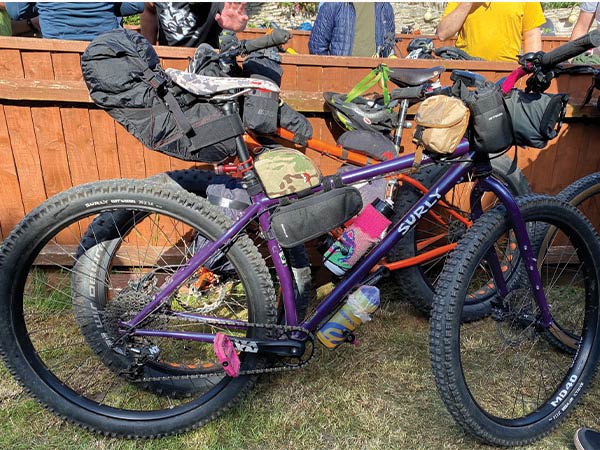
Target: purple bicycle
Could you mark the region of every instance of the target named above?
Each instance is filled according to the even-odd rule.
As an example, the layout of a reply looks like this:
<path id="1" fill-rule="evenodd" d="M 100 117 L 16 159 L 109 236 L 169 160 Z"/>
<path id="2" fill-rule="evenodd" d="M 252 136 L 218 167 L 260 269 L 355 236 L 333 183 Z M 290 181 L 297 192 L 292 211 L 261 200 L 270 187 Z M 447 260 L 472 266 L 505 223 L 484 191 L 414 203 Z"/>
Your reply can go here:
<path id="1" fill-rule="evenodd" d="M 349 319 L 355 322 L 337 335 L 324 331 L 349 298 L 376 284 L 388 271 L 376 265 L 457 183 L 475 173 L 476 185 L 470 198 L 475 221 L 446 264 L 437 293 L 431 325 L 432 362 L 438 388 L 453 417 L 481 441 L 505 445 L 526 444 L 550 432 L 578 402 L 592 378 L 600 352 L 600 245 L 591 225 L 575 207 L 550 196 L 527 196 L 515 200 L 504 185 L 491 177 L 490 154 L 473 151 L 465 138 L 450 156 L 426 156 L 421 164 L 449 163 L 450 168 L 338 281 L 332 291 L 302 319 L 297 313 L 295 287 L 289 260 L 296 257 L 291 249 L 319 234 L 297 218 L 321 210 L 317 220 L 322 228 L 356 215 L 354 185 L 412 168 L 412 154 L 322 178 L 312 176 L 310 161 L 281 148 L 258 155 L 254 164 L 241 135 L 236 138 L 238 159 L 243 168 L 243 184 L 253 203 L 234 221 L 206 200 L 175 186 L 146 180 L 108 180 L 79 186 L 54 196 L 28 214 L 4 242 L 0 252 L 0 353 L 9 370 L 37 400 L 65 419 L 108 436 L 157 437 L 187 431 L 207 423 L 235 404 L 253 385 L 259 375 L 303 368 L 311 362 L 318 341 L 331 347 L 354 340 L 353 328 L 366 310 Z M 111 247 L 98 238 L 99 251 L 78 248 L 82 234 L 100 213 L 107 217 L 125 214 L 131 219 L 124 229 L 121 220 Z M 528 62 L 534 76 L 598 43 L 599 33 L 592 33 Z M 461 320 L 464 301 L 482 289 L 493 293 L 491 317 L 470 323 Z M 75 281 L 91 274 L 81 269 L 86 261 L 106 269 L 82 290 Z M 289 189 L 288 158 L 303 167 L 298 178 L 306 190 Z M 236 115 L 238 93 L 214 96 L 226 114 Z M 479 198 L 489 190 L 503 203 L 485 214 Z M 279 166 L 283 166 L 281 181 L 273 176 Z M 273 163 L 268 156 L 279 152 L 281 157 Z"/>

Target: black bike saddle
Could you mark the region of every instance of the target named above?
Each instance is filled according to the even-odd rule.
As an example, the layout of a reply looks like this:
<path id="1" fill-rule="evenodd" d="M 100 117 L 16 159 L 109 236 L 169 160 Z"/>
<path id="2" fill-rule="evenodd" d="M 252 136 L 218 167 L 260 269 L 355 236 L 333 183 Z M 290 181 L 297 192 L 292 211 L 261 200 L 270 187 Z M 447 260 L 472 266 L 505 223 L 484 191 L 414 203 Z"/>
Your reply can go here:
<path id="1" fill-rule="evenodd" d="M 399 87 L 414 86 L 418 86 L 432 79 L 439 77 L 441 73 L 445 71 L 444 66 L 435 66 L 435 67 L 423 69 L 409 68 L 404 69 L 400 68 L 392 69 L 389 70 L 389 79 Z"/>

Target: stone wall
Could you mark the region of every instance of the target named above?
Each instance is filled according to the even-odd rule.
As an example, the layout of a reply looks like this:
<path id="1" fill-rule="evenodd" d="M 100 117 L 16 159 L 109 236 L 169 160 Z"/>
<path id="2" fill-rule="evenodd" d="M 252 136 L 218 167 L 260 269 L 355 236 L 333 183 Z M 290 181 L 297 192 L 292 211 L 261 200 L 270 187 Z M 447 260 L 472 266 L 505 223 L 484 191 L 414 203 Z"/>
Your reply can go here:
<path id="1" fill-rule="evenodd" d="M 412 28 L 412 30 L 419 30 L 423 34 L 433 34 L 445 6 L 445 2 L 392 2 L 396 19 L 396 30 L 400 33 L 403 28 Z M 304 22 L 313 22 L 315 15 L 294 10 L 292 2 L 266 2 L 262 3 L 248 3 L 247 8 L 250 19 L 250 26 L 266 25 L 270 22 L 275 22 L 283 28 L 295 28 Z M 547 10 L 545 14 L 554 24 L 556 35 L 561 36 L 569 36 L 579 11 L 578 7 Z"/>

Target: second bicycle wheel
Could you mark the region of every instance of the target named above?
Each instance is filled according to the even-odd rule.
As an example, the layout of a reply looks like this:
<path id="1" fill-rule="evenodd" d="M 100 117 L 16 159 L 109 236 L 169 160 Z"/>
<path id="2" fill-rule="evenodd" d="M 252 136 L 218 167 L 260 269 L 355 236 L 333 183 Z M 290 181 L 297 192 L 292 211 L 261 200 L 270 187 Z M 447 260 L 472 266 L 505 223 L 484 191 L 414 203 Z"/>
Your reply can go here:
<path id="1" fill-rule="evenodd" d="M 256 376 L 248 373 L 233 379 L 225 375 L 215 354 L 211 340 L 202 335 L 221 332 L 234 337 L 257 339 L 268 338 L 276 318 L 274 286 L 264 260 L 250 239 L 242 234 L 180 284 L 161 307 L 151 312 L 139 326 L 147 331 L 142 335 L 129 334 L 125 324 L 148 304 L 161 286 L 170 280 L 175 271 L 188 263 L 199 247 L 221 235 L 230 222 L 204 200 L 190 194 L 146 181 L 119 180 L 94 183 L 71 189 L 52 198 L 26 216 L 4 243 L 0 258 L 0 345 L 5 362 L 17 379 L 41 402 L 59 415 L 85 427 L 108 435 L 156 437 L 193 429 L 219 415 L 240 398 L 254 383 Z M 81 248 L 81 236 L 100 213 L 107 219 L 130 217 L 125 236 L 115 229 L 116 240 L 88 234 L 85 248 Z M 254 371 L 265 366 L 264 358 L 255 353 L 240 353 L 242 371 Z M 104 231 L 121 220 L 105 220 Z M 165 335 L 162 330 L 175 331 L 175 338 Z M 95 278 L 91 283 L 81 283 L 85 276 Z M 194 340 L 185 338 L 188 333 L 196 333 Z"/>
<path id="2" fill-rule="evenodd" d="M 600 231 L 600 172 L 596 172 L 579 179 L 568 186 L 559 193 L 558 197 L 572 204 L 582 211 L 590 220 L 597 231 Z"/>
<path id="3" fill-rule="evenodd" d="M 600 248 L 597 235 L 581 213 L 571 206 L 548 196 L 527 196 L 518 201 L 531 241 L 539 247 L 537 259 L 543 287 L 553 322 L 548 328 L 542 325 L 541 312 L 534 299 L 529 282 L 513 287 L 505 297 L 495 299 L 491 316 L 476 322 L 464 323 L 462 313 L 469 294 L 491 278 L 487 257 L 491 254 L 502 260 L 506 237 L 512 231 L 502 206 L 486 214 L 473 225 L 450 256 L 441 275 L 430 326 L 430 348 L 432 365 L 438 390 L 450 413 L 464 429 L 485 443 L 507 446 L 528 444 L 548 433 L 561 422 L 580 399 L 593 377 L 600 352 L 599 335 L 600 304 L 599 293 Z"/>

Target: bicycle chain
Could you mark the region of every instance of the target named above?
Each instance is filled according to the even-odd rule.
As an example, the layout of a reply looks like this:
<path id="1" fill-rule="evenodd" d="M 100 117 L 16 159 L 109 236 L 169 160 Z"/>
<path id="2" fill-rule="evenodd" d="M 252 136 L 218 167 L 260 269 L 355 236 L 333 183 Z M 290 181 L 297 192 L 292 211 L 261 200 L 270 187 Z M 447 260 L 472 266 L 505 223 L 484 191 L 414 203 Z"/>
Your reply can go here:
<path id="1" fill-rule="evenodd" d="M 249 323 L 248 328 L 255 328 L 276 329 L 281 330 L 283 335 L 289 332 L 299 332 L 307 335 L 313 346 L 310 352 L 309 358 L 294 365 L 281 366 L 277 367 L 268 367 L 259 369 L 243 370 L 239 372 L 238 376 L 257 375 L 267 373 L 276 373 L 300 369 L 311 362 L 315 355 L 315 338 L 313 333 L 303 327 L 272 324 Z M 214 370 L 216 371 L 194 374 L 157 377 L 148 377 L 132 380 L 134 382 L 148 382 L 171 381 L 199 379 L 225 375 L 224 369 Z M 220 326 L 229 325 L 235 326 L 240 324 L 235 322 L 203 320 L 203 324 Z M 159 314 L 157 318 L 172 318 L 167 314 Z M 197 323 L 194 319 L 184 319 Z M 230 338 L 235 341 L 235 337 Z"/>

